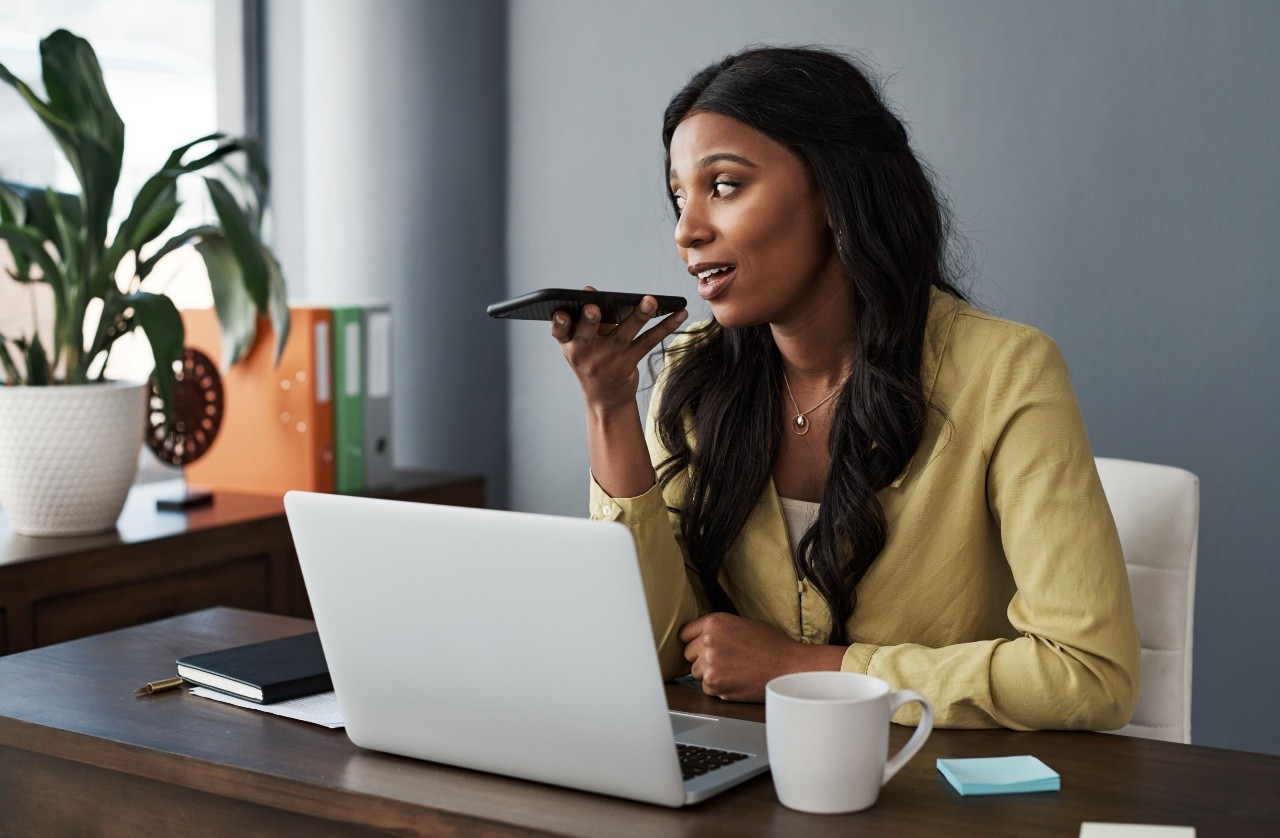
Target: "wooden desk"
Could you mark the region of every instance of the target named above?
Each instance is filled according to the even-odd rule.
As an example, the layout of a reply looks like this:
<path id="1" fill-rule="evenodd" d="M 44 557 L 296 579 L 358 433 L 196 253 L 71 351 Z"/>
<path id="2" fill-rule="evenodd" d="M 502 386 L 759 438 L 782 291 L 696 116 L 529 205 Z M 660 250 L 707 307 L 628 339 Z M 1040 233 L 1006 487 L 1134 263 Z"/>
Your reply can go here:
<path id="1" fill-rule="evenodd" d="M 162 481 L 133 487 L 115 532 L 87 537 L 37 538 L 15 535 L 6 517 L 0 512 L 0 654 L 25 650 L 217 605 L 224 605 L 305 617 L 311 615 L 280 497 L 217 491 L 213 505 L 182 512 L 157 511 L 155 499 L 180 495 L 182 481 Z M 482 507 L 485 497 L 482 477 L 406 470 L 387 489 L 369 494 L 405 500 Z"/>
<path id="2" fill-rule="evenodd" d="M 1280 835 L 1280 757 L 1089 733 L 936 730 L 919 755 L 887 786 L 875 808 L 854 815 L 816 816 L 789 811 L 778 803 L 768 774 L 689 809 L 673 810 L 360 750 L 341 732 L 241 709 L 175 691 L 144 698 L 133 694 L 142 683 L 172 674 L 176 656 L 310 630 L 310 621 L 220 608 L 0 658 L 0 833 L 30 835 L 179 833 L 195 835 L 342 835 L 380 829 L 404 834 L 733 835 L 1077 835 L 1082 820 L 1195 825 L 1199 836 Z M 1027 754 L 1037 755 L 1063 775 L 1061 792 L 961 799 L 934 770 L 935 758 Z M 719 703 L 684 685 L 668 685 L 668 701 L 675 708 L 763 720 L 763 706 Z M 890 740 L 898 748 L 911 730 L 895 727 Z M 586 678 L 575 688 L 592 689 Z"/>

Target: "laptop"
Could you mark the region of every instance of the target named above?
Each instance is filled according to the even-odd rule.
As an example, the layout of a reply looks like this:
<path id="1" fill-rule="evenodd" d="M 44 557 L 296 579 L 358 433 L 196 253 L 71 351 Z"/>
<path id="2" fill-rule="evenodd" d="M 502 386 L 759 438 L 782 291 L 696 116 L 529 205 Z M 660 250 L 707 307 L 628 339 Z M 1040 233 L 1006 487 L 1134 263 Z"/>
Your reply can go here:
<path id="1" fill-rule="evenodd" d="M 668 710 L 632 537 L 622 524 L 540 515 L 293 491 L 285 495 L 285 507 L 310 602 L 349 738 L 360 747 L 446 764 L 673 807 L 696 803 L 768 769 L 764 724 Z"/>

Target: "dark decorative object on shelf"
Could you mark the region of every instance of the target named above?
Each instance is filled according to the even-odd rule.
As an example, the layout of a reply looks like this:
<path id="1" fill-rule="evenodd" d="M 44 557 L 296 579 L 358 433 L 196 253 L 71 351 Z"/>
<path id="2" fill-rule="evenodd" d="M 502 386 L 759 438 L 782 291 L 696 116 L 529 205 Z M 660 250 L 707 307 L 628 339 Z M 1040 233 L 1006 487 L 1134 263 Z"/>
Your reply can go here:
<path id="1" fill-rule="evenodd" d="M 184 348 L 182 363 L 175 376 L 172 404 L 167 404 L 153 381 L 148 394 L 147 444 L 159 459 L 172 465 L 183 466 L 201 457 L 213 443 L 221 424 L 224 408 L 223 390 L 216 364 L 204 353 L 189 346 Z M 167 510 L 183 510 L 212 503 L 212 494 L 202 490 L 193 490 L 188 486 L 184 495 L 178 498 L 159 498 L 156 507 Z M 166 425 L 166 416 L 172 416 L 171 425 Z"/>

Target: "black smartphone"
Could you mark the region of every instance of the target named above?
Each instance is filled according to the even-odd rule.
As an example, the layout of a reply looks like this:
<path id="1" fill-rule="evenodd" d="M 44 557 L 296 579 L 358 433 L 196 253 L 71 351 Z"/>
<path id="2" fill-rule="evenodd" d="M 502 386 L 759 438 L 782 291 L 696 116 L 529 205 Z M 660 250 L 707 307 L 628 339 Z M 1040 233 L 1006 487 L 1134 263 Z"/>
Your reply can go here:
<path id="1" fill-rule="evenodd" d="M 492 304 L 487 307 L 487 313 L 490 317 L 507 319 L 551 321 L 556 310 L 564 310 L 575 320 L 586 303 L 594 303 L 601 309 L 602 322 L 613 324 L 621 322 L 636 308 L 645 294 L 637 293 L 592 291 L 561 289 L 541 289 L 512 299 Z M 687 304 L 685 298 L 677 296 L 651 295 L 657 299 L 658 307 L 655 317 L 673 313 L 685 309 Z"/>

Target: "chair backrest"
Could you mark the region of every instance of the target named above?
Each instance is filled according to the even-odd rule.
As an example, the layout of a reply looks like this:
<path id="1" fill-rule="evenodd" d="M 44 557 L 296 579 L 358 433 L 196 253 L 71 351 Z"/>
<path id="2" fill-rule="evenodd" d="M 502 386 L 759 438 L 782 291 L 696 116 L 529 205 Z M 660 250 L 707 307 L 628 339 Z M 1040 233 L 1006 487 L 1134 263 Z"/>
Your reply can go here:
<path id="1" fill-rule="evenodd" d="M 1141 646 L 1142 687 L 1137 708 L 1130 723 L 1115 733 L 1171 741 L 1190 743 L 1191 714 L 1192 640 L 1199 515 L 1199 482 L 1197 476 L 1180 468 L 1118 459 L 1096 458 L 1098 471 L 1116 523 L 1129 576 Z"/>

